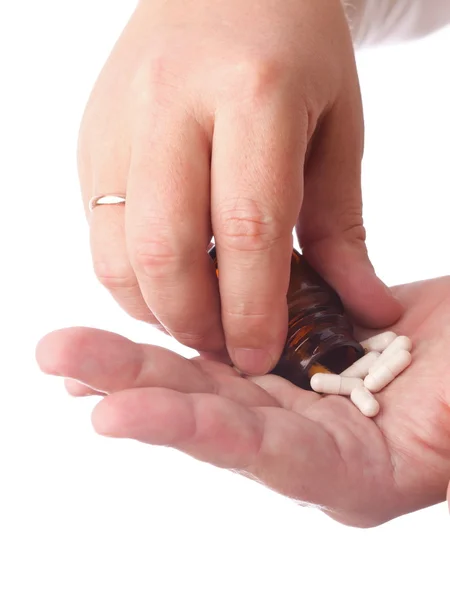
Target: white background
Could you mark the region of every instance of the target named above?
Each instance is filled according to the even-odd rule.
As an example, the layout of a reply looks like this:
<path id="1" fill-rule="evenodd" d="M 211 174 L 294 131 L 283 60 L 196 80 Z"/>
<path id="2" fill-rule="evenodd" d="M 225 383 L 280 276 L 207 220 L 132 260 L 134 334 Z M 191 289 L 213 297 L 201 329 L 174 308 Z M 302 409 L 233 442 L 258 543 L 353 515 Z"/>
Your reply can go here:
<path id="1" fill-rule="evenodd" d="M 75 154 L 78 123 L 90 88 L 135 3 L 130 1 L 92 0 L 31 0 L 0 5 L 0 155 L 2 216 L 0 222 L 1 263 L 0 296 L 2 386 L 0 428 L 0 599 L 7 600 L 44 598 L 48 600 L 234 599 L 411 598 L 449 597 L 450 521 L 445 504 L 401 518 L 373 530 L 357 530 L 338 525 L 313 509 L 302 508 L 254 483 L 195 461 L 173 451 L 95 436 L 89 423 L 94 400 L 68 398 L 61 381 L 41 375 L 34 362 L 34 348 L 39 338 L 52 329 L 74 325 L 87 325 L 113 330 L 139 341 L 168 342 L 144 324 L 131 321 L 97 283 L 91 269 L 87 230 L 79 198 Z M 365 215 L 372 258 L 380 275 L 390 284 L 449 274 L 450 173 L 450 29 L 410 45 L 365 52 L 358 58 L 368 127 L 364 175 Z"/>

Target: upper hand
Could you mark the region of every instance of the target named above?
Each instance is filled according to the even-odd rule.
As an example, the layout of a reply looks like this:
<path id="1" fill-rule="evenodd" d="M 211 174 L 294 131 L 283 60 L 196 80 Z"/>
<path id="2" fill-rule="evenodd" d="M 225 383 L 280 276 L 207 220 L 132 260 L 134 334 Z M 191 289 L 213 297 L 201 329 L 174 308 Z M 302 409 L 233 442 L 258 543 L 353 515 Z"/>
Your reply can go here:
<path id="1" fill-rule="evenodd" d="M 71 378 L 66 385 L 73 395 L 106 394 L 93 411 L 93 424 L 98 433 L 115 437 L 126 437 L 153 444 L 169 445 L 212 464 L 241 472 L 296 500 L 317 505 L 338 521 L 357 526 L 370 526 L 444 500 L 450 473 L 450 372 L 448 368 L 448 349 L 450 341 L 450 281 L 449 277 L 402 286 L 396 289 L 407 310 L 395 329 L 413 339 L 413 363 L 402 375 L 377 396 L 381 406 L 380 414 L 374 420 L 363 417 L 348 399 L 336 396 L 321 397 L 312 392 L 307 392 L 274 375 L 245 379 L 227 365 L 200 359 L 188 360 L 162 348 L 136 344 L 116 334 L 84 328 L 74 328 L 51 333 L 40 342 L 37 352 L 38 362 L 45 372 Z M 371 332 L 360 331 L 363 338 Z"/>
<path id="2" fill-rule="evenodd" d="M 85 206 L 93 195 L 126 192 L 126 206 L 98 206 L 89 217 L 94 268 L 98 277 L 131 316 L 161 325 L 182 343 L 202 351 L 222 351 L 225 345 L 234 363 L 245 373 L 262 374 L 273 368 L 279 357 L 286 337 L 286 302 L 293 228 L 297 225 L 302 249 L 312 264 L 335 288 L 354 317 L 370 326 L 385 326 L 399 317 L 400 307 L 374 273 L 367 255 L 361 211 L 360 166 L 363 149 L 362 107 L 351 39 L 340 0 L 259 0 L 215 2 L 208 0 L 142 0 L 113 50 L 95 86 L 83 118 L 79 143 L 79 169 Z M 217 281 L 205 251 L 214 233 L 220 267 L 220 301 Z"/>

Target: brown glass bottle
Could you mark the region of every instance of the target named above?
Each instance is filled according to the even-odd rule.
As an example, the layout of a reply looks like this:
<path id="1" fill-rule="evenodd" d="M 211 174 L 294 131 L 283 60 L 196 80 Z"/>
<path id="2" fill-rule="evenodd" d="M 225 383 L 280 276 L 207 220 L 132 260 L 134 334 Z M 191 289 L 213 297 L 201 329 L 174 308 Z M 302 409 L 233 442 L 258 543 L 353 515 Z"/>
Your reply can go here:
<path id="1" fill-rule="evenodd" d="M 341 300 L 334 290 L 316 273 L 301 254 L 293 250 L 291 262 L 291 275 L 287 296 L 289 321 L 287 338 L 281 358 L 272 372 L 307 390 L 311 389 L 309 383 L 313 368 L 319 365 L 335 373 L 340 373 L 364 355 L 364 350 L 353 336 L 353 328 L 345 313 Z M 215 247 L 208 251 L 215 264 L 218 275 Z"/>

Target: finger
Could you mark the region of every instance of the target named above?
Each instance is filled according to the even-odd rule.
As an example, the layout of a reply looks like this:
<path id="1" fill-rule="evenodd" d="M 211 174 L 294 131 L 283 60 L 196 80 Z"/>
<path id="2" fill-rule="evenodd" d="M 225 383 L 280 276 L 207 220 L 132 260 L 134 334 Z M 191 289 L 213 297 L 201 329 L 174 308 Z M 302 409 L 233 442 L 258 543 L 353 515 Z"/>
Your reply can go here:
<path id="1" fill-rule="evenodd" d="M 185 394 L 172 390 L 152 388 L 153 389 L 126 390 L 104 398 L 94 409 L 92 419 L 95 430 L 100 434 L 113 437 L 128 438 L 151 444 L 172 446 L 185 452 L 198 459 L 226 468 L 242 468 L 256 457 L 261 441 L 263 426 L 263 420 L 259 414 L 239 404 L 219 396 L 208 394 Z"/>
<path id="2" fill-rule="evenodd" d="M 220 351 L 224 346 L 220 315 L 218 288 L 213 269 L 206 251 L 211 235 L 209 208 L 209 144 L 198 123 L 191 116 L 172 114 L 157 120 L 151 115 L 142 115 L 134 143 L 129 178 L 126 212 L 126 233 L 129 255 L 145 301 L 157 318 L 178 341 L 197 350 Z"/>
<path id="3" fill-rule="evenodd" d="M 91 249 L 95 274 L 99 280 L 108 290 L 119 304 L 130 316 L 157 326 L 160 329 L 164 329 L 149 309 L 142 296 L 136 276 L 128 258 L 124 228 L 125 209 L 123 205 L 99 205 L 93 210 L 90 220 L 90 233 Z"/>
<path id="4" fill-rule="evenodd" d="M 92 421 L 95 429 L 99 434 L 119 438 L 129 438 L 150 444 L 171 446 L 186 453 L 199 460 L 205 461 L 219 467 L 237 470 L 288 496 L 323 506 L 331 505 L 336 507 L 348 497 L 348 477 L 340 452 L 340 446 L 328 432 L 313 421 L 277 408 L 251 409 L 216 395 L 208 394 L 187 394 L 165 389 L 141 389 L 122 391 L 101 400 L 92 413 Z M 356 465 L 350 470 L 354 476 L 363 461 L 355 460 Z"/>
<path id="5" fill-rule="evenodd" d="M 303 390 L 290 382 L 276 375 L 271 375 L 258 376 L 249 378 L 249 380 L 268 393 L 272 397 L 277 399 L 280 406 L 289 411 L 293 411 L 301 414 L 305 411 L 321 397 L 316 393 Z"/>
<path id="6" fill-rule="evenodd" d="M 67 391 L 71 396 L 76 397 L 83 397 L 95 395 L 101 395 L 101 392 L 83 384 L 81 382 L 68 378 L 64 380 L 64 384 Z"/>
<path id="7" fill-rule="evenodd" d="M 214 133 L 212 165 L 212 193 L 211 204 L 213 229 L 217 250 L 222 317 L 228 351 L 236 366 L 243 372 L 253 375 L 265 374 L 278 362 L 285 339 L 287 324 L 286 296 L 289 280 L 293 228 L 299 213 L 302 196 L 302 166 L 306 147 L 307 123 L 287 102 L 277 100 L 266 102 L 254 100 L 223 109 L 216 118 Z"/>
<path id="8" fill-rule="evenodd" d="M 84 205 L 90 228 L 90 240 L 94 271 L 98 279 L 109 291 L 122 308 L 134 318 L 162 327 L 151 313 L 142 297 L 137 281 L 127 256 L 124 229 L 124 205 L 98 205 L 92 212 L 88 209 L 90 198 L 102 194 L 121 194 L 126 195 L 126 191 L 130 158 L 129 145 L 111 136 L 110 130 L 97 132 L 102 143 L 91 139 L 89 118 L 85 118 L 81 127 L 78 150 L 78 169 Z M 96 123 L 96 129 L 100 124 Z"/>
<path id="9" fill-rule="evenodd" d="M 37 360 L 42 370 L 47 373 L 66 377 L 65 386 L 70 395 L 81 397 L 92 395 L 102 395 L 136 387 L 163 387 L 188 393 L 195 392 L 213 392 L 248 406 L 280 406 L 275 398 L 250 382 L 245 380 L 233 369 L 227 365 L 199 359 L 189 360 L 163 348 L 135 343 L 121 336 L 110 332 L 81 327 L 60 330 L 51 333 L 41 340 L 37 349 Z"/>
<path id="10" fill-rule="evenodd" d="M 359 97 L 355 92 L 355 97 L 337 103 L 323 121 L 321 128 L 316 134 L 305 172 L 305 197 L 299 220 L 298 233 L 304 255 L 312 265 L 339 294 L 346 307 L 356 321 L 368 327 L 385 327 L 396 321 L 401 316 L 401 307 L 388 288 L 376 275 L 367 253 L 363 223 L 360 181 L 363 146 L 362 114 Z"/>
<path id="11" fill-rule="evenodd" d="M 215 393 L 220 396 L 224 397 L 248 407 L 276 406 L 278 407 L 283 405 L 268 387 L 267 391 L 263 385 L 259 385 L 250 379 L 242 377 L 235 369 L 226 364 L 214 362 L 211 360 L 193 359 L 202 371 L 214 381 Z M 264 379 L 271 376 L 263 376 L 259 379 Z"/>
<path id="12" fill-rule="evenodd" d="M 76 327 L 52 332 L 43 338 L 39 343 L 36 350 L 36 358 L 41 369 L 46 373 L 72 379 L 102 393 L 111 393 L 128 388 L 154 386 L 166 386 L 179 391 L 213 392 L 215 388 L 211 378 L 200 369 L 197 364 L 163 348 L 135 343 L 119 335 L 110 332 L 81 327 Z"/>

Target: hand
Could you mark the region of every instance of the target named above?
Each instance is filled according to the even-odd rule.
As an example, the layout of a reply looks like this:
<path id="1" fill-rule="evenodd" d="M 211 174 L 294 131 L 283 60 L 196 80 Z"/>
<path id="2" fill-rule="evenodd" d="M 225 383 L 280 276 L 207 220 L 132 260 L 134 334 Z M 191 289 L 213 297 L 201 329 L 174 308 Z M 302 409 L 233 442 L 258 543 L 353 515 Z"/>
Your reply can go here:
<path id="1" fill-rule="evenodd" d="M 374 526 L 400 515 L 443 501 L 450 474 L 450 372 L 448 368 L 448 349 L 450 340 L 450 277 L 402 286 L 396 290 L 407 311 L 396 328 L 413 339 L 413 364 L 406 372 L 377 396 L 382 410 L 374 420 L 362 416 L 349 400 L 338 396 L 320 397 L 312 392 L 307 392 L 274 375 L 245 379 L 227 365 L 200 359 L 188 360 L 162 348 L 136 344 L 115 334 L 86 328 L 75 328 L 53 332 L 40 341 L 37 351 L 38 362 L 44 372 L 71 378 L 65 385 L 73 395 L 106 394 L 93 411 L 93 424 L 98 433 L 114 437 L 132 438 L 146 443 L 172 446 L 201 460 L 242 473 L 300 502 L 318 505 L 335 520 L 354 526 Z"/>
<path id="2" fill-rule="evenodd" d="M 93 195 L 126 192 L 126 206 L 98 206 L 89 217 L 94 268 L 98 277 L 129 315 L 151 323 L 159 323 L 179 341 L 200 351 L 217 352 L 226 348 L 234 362 L 245 374 L 264 374 L 277 363 L 285 340 L 287 320 L 286 293 L 288 285 L 293 228 L 297 225 L 302 248 L 312 264 L 338 292 L 354 317 L 370 326 L 386 326 L 400 317 L 400 307 L 377 277 L 367 256 L 361 212 L 360 167 L 363 145 L 363 123 L 360 94 L 350 34 L 340 0 L 261 0 L 214 2 L 207 0 L 141 0 L 99 77 L 88 104 L 81 127 L 79 145 L 79 169 L 85 206 Z M 217 280 L 205 251 L 214 234 L 220 266 L 220 302 Z"/>

